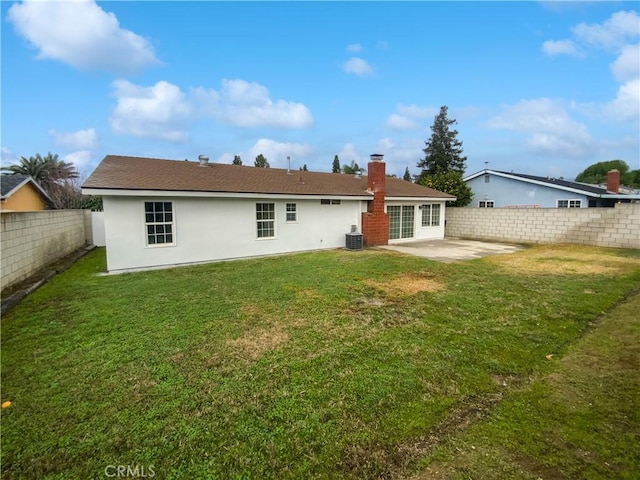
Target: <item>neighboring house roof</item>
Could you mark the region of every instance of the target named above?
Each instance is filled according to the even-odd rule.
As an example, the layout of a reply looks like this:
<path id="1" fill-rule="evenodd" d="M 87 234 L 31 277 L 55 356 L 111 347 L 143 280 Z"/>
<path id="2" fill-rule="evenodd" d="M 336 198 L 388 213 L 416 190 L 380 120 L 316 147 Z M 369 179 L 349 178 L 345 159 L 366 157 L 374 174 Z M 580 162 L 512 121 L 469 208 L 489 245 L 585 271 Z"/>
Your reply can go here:
<path id="1" fill-rule="evenodd" d="M 559 190 L 582 194 L 587 196 L 599 198 L 622 198 L 626 199 L 635 198 L 640 198 L 640 195 L 631 195 L 623 193 L 609 193 L 606 188 L 597 186 L 550 177 L 545 177 L 486 169 L 475 173 L 464 178 L 465 182 L 486 174 L 496 175 L 502 177 L 533 184 L 555 188 Z"/>
<path id="2" fill-rule="evenodd" d="M 46 202 L 51 202 L 51 200 L 47 193 L 42 188 L 30 175 L 18 174 L 13 175 L 9 174 L 4 174 L 0 176 L 0 181 L 1 199 L 5 200 L 25 185 L 31 183 L 36 190 L 40 193 Z"/>
<path id="3" fill-rule="evenodd" d="M 264 168 L 211 163 L 203 167 L 197 162 L 108 155 L 98 166 L 82 186 L 83 189 L 108 190 L 134 190 L 188 192 L 211 192 L 237 194 L 270 194 L 372 197 L 373 193 L 367 190 L 367 176 L 359 177 L 352 175 L 292 170 L 289 174 L 286 169 Z M 386 177 L 386 197 L 430 198 L 448 200 L 456 197 L 439 191 L 396 178 Z"/>

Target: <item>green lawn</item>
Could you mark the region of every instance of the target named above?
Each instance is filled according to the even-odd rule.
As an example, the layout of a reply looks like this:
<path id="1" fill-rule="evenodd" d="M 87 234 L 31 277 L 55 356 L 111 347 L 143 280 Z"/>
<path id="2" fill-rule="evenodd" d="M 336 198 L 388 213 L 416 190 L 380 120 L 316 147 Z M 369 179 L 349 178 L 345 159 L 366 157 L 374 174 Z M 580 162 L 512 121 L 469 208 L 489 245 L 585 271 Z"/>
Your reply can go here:
<path id="1" fill-rule="evenodd" d="M 104 250 L 96 250 L 28 297 L 2 320 L 2 400 L 13 404 L 2 411 L 2 478 L 106 478 L 105 467 L 123 465 L 152 470 L 156 478 L 304 478 L 369 478 L 443 474 L 458 478 L 482 478 L 486 468 L 503 472 L 497 478 L 633 478 L 638 469 L 638 365 L 621 380 L 606 383 L 605 393 L 620 390 L 615 397 L 581 398 L 572 411 L 567 400 L 576 394 L 561 379 L 578 375 L 559 367 L 590 334 L 594 345 L 622 352 L 619 346 L 607 344 L 621 329 L 599 332 L 600 316 L 640 287 L 640 252 L 575 246 L 532 247 L 518 253 L 453 264 L 376 251 L 330 251 L 114 276 L 96 276 L 105 269 Z M 638 346 L 637 317 L 625 322 L 634 326 Z M 637 351 L 626 354 L 637 363 Z"/>

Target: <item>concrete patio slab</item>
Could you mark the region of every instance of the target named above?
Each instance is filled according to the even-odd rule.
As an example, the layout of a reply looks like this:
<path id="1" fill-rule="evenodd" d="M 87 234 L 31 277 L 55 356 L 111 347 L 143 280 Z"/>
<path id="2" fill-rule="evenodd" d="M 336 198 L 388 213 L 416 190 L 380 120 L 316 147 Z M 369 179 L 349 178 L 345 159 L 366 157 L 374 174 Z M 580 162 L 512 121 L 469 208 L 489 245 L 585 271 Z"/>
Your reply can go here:
<path id="1" fill-rule="evenodd" d="M 383 249 L 423 257 L 433 260 L 444 262 L 453 262 L 474 259 L 492 255 L 512 253 L 520 250 L 524 247 L 508 244 L 457 239 L 451 238 L 439 240 L 425 240 L 377 247 Z"/>

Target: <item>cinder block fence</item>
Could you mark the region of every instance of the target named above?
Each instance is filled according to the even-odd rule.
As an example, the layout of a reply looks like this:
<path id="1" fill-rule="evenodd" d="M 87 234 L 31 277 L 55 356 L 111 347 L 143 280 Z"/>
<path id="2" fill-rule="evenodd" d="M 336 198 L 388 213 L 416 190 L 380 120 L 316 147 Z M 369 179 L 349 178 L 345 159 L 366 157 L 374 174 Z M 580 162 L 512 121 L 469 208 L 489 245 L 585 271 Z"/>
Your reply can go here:
<path id="1" fill-rule="evenodd" d="M 612 208 L 447 208 L 446 212 L 447 218 L 445 236 L 451 237 L 522 243 L 569 243 L 622 248 L 640 248 L 640 204 L 620 203 Z"/>
<path id="2" fill-rule="evenodd" d="M 91 243 L 91 227 L 90 216 L 88 222 L 84 219 L 91 212 L 83 210 L 53 210 L 55 211 L 21 212 L 1 212 L 0 217 L 1 290 L 27 278 L 48 264 L 71 253 L 87 244 Z"/>

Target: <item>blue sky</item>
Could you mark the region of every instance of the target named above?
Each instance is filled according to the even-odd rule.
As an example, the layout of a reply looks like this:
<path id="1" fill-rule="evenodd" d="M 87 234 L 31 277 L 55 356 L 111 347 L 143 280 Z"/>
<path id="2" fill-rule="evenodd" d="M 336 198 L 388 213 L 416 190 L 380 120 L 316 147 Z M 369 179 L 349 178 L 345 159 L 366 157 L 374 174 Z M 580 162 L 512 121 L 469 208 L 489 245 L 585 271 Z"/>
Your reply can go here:
<path id="1" fill-rule="evenodd" d="M 230 163 L 235 153 L 250 165 L 258 154 L 265 154 L 272 167 L 286 167 L 288 155 L 294 169 L 306 164 L 310 170 L 329 171 L 335 154 L 344 164 L 354 160 L 365 167 L 370 153 L 384 153 L 388 173 L 402 174 L 407 165 L 414 174 L 436 113 L 445 104 L 462 140 L 469 174 L 485 167 L 531 174 L 573 177 L 593 162 L 622 158 L 633 168 L 640 168 L 640 21 L 638 2 L 211 2 L 1 2 L 2 25 L 1 145 L 3 166 L 21 157 L 50 151 L 73 163 L 87 176 L 106 154 L 193 160 L 205 153 L 215 162 Z"/>

